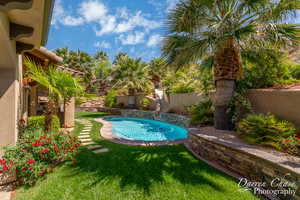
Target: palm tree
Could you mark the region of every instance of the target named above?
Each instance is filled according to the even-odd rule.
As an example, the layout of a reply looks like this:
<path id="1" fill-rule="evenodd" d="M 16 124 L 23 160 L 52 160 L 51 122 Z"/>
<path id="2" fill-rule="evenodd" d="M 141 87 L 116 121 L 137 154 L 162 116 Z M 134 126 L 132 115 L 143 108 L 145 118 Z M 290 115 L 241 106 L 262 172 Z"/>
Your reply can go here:
<path id="1" fill-rule="evenodd" d="M 127 54 L 123 52 L 119 52 L 118 55 L 117 53 L 113 62 L 114 65 L 117 65 L 122 58 L 127 56 Z"/>
<path id="2" fill-rule="evenodd" d="M 103 61 L 108 61 L 109 58 L 106 52 L 102 51 L 97 51 L 94 57 L 95 60 L 98 61 L 102 62 Z"/>
<path id="3" fill-rule="evenodd" d="M 44 129 L 45 133 L 49 133 L 51 130 L 52 115 L 56 114 L 58 103 L 62 99 L 65 107 L 68 102 L 69 102 L 71 98 L 77 95 L 82 95 L 83 91 L 83 86 L 79 83 L 81 82 L 79 78 L 74 77 L 70 74 L 66 72 L 59 70 L 55 70 L 54 66 L 50 66 L 47 71 L 43 70 L 41 66 L 37 65 L 35 62 L 28 58 L 25 58 L 24 64 L 27 66 L 28 70 L 27 74 L 29 78 L 30 78 L 37 82 L 42 86 L 48 89 L 48 96 L 49 100 L 45 112 L 45 123 Z"/>
<path id="4" fill-rule="evenodd" d="M 241 52 L 247 49 L 253 52 L 261 48 L 286 48 L 297 45 L 299 41 L 297 25 L 283 23 L 291 16 L 295 15 L 300 6 L 300 0 L 279 0 L 275 1 L 271 0 L 184 0 L 177 4 L 176 8 L 170 12 L 167 23 L 168 27 L 168 34 L 163 43 L 162 51 L 169 65 L 180 67 L 190 63 L 199 62 L 202 58 L 207 58 L 203 63 L 207 65 L 209 62 L 214 68 L 214 77 L 216 86 L 215 103 L 215 128 L 226 130 L 230 129 L 230 116 L 227 112 L 229 101 L 231 100 L 235 86 L 235 81 L 242 76 L 242 63 Z"/>
<path id="5" fill-rule="evenodd" d="M 151 77 L 151 82 L 152 80 L 155 89 L 158 89 L 162 87 L 161 85 L 161 81 L 164 76 L 166 75 L 166 71 L 167 71 L 165 67 L 166 63 L 164 59 L 162 58 L 155 58 L 150 61 L 149 66 L 150 70 L 149 73 Z"/>
<path id="6" fill-rule="evenodd" d="M 148 78 L 149 74 L 149 66 L 142 62 L 141 59 L 135 59 L 131 58 L 128 56 L 124 56 L 119 59 L 118 64 L 112 73 L 114 85 L 113 87 L 121 88 L 125 88 L 128 89 L 129 99 L 129 106 L 131 107 L 135 107 L 136 103 L 135 98 L 136 93 L 141 91 L 145 91 L 146 89 L 150 87 L 151 83 L 150 79 Z"/>

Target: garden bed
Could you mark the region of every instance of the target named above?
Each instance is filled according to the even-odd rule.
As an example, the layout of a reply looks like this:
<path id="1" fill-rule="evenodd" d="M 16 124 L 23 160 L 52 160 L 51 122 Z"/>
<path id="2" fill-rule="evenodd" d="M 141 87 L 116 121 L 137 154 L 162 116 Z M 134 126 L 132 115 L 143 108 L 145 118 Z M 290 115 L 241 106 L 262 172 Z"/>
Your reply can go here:
<path id="1" fill-rule="evenodd" d="M 199 157 L 199 158 L 212 163 L 216 167 L 236 178 L 246 178 L 250 181 L 254 182 L 265 182 L 268 184 L 276 178 L 296 184 L 296 191 L 295 199 L 300 199 L 300 193 L 299 189 L 300 185 L 300 157 L 293 156 L 267 148 L 250 145 L 238 138 L 237 135 L 232 132 L 226 131 L 218 131 L 211 127 L 199 128 L 191 128 L 187 144 L 186 143 L 187 148 Z M 266 185 L 268 189 L 272 189 L 270 185 Z M 282 198 L 283 199 L 291 199 L 290 197 Z"/>

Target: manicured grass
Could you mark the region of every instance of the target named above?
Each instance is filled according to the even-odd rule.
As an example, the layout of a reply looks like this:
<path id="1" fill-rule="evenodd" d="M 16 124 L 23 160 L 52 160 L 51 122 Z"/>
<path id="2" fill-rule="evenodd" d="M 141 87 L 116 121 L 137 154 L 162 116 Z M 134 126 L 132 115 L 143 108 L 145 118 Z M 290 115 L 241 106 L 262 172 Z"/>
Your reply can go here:
<path id="1" fill-rule="evenodd" d="M 100 199 L 115 200 L 201 200 L 246 200 L 259 199 L 248 192 L 238 193 L 236 181 L 193 157 L 182 145 L 154 147 L 134 147 L 115 144 L 104 140 L 99 137 L 99 129 L 102 125 L 93 120 L 92 138 L 104 148 L 109 148 L 109 152 L 96 155 L 82 146 L 77 158 L 77 165 L 72 165 L 70 161 L 57 168 L 55 172 L 47 175 L 46 179 L 42 180 L 35 186 L 31 188 L 20 188 L 17 192 L 16 200 L 96 200 Z M 106 114 L 100 113 L 77 113 L 76 117 L 83 118 L 99 117 Z"/>

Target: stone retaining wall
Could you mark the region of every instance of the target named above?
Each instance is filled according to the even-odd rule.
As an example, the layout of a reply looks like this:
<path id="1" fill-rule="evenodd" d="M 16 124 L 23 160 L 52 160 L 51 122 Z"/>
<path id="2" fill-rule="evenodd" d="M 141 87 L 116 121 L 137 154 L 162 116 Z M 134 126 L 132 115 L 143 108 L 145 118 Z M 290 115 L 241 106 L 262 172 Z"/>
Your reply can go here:
<path id="1" fill-rule="evenodd" d="M 204 128 L 202 129 L 190 129 L 189 139 L 188 137 L 187 147 L 195 154 L 201 158 L 216 165 L 216 166 L 222 170 L 231 172 L 239 177 L 246 178 L 252 182 L 265 182 L 268 184 L 276 178 L 294 183 L 296 187 L 291 189 L 296 189 L 296 196 L 293 197 L 289 196 L 278 196 L 282 199 L 287 200 L 295 199 L 300 200 L 300 158 L 298 157 L 291 156 L 273 150 L 246 144 L 235 135 L 222 131 L 217 131 L 212 128 Z M 269 186 L 267 188 L 272 190 L 277 189 Z"/>

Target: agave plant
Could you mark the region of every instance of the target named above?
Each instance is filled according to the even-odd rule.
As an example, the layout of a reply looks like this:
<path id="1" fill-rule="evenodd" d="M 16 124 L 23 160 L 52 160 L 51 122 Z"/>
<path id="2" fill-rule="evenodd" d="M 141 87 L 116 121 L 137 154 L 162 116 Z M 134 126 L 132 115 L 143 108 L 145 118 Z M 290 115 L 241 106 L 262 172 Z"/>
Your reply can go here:
<path id="1" fill-rule="evenodd" d="M 216 83 L 215 105 L 215 128 L 225 130 L 230 128 L 230 117 L 227 110 L 235 88 L 235 81 L 242 76 L 242 61 L 241 52 L 245 50 L 252 53 L 261 48 L 274 48 L 276 49 L 294 47 L 299 44 L 299 30 L 297 25 L 284 23 L 288 20 L 290 16 L 295 16 L 297 11 L 300 7 L 300 0 L 193 0 L 183 0 L 171 11 L 167 22 L 168 30 L 168 34 L 164 40 L 162 50 L 164 55 L 167 59 L 168 64 L 177 68 L 187 64 L 202 61 L 202 65 L 210 65 L 214 67 L 214 79 Z"/>
<path id="2" fill-rule="evenodd" d="M 82 81 L 78 78 L 74 77 L 70 74 L 66 72 L 60 70 L 56 70 L 54 66 L 50 66 L 46 71 L 40 66 L 30 59 L 25 57 L 24 64 L 28 67 L 27 76 L 38 83 L 42 86 L 48 89 L 48 96 L 49 100 L 45 112 L 45 123 L 44 129 L 45 133 L 49 133 L 51 130 L 52 119 L 52 115 L 55 115 L 56 113 L 59 100 L 64 100 L 64 107 L 69 102 L 71 98 L 78 95 L 82 95 L 84 90 L 83 86 L 79 83 Z"/>

